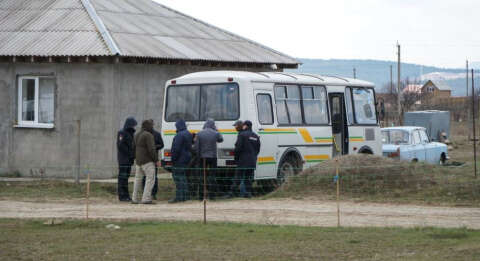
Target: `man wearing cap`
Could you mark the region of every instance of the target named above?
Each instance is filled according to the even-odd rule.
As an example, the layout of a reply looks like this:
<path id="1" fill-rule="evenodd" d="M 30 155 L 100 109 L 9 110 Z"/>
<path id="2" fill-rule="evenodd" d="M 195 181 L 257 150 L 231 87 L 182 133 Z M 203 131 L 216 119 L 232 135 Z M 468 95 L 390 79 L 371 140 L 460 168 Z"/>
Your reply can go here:
<path id="1" fill-rule="evenodd" d="M 256 168 L 257 157 L 259 153 L 261 144 L 260 143 L 260 139 L 258 135 L 252 131 L 252 122 L 248 120 L 243 122 L 241 131 L 238 134 L 234 152 L 235 156 L 235 160 L 237 165 L 237 171 L 240 175 L 239 176 L 244 185 L 245 186 L 241 186 L 241 196 L 248 198 L 252 196 L 252 184 L 254 177 L 254 172 Z"/>

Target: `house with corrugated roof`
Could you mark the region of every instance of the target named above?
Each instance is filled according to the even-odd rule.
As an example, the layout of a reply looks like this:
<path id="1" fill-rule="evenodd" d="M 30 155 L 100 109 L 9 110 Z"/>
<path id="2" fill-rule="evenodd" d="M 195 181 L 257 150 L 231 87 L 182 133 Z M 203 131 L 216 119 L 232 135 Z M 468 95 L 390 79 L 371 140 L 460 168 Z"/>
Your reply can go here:
<path id="1" fill-rule="evenodd" d="M 451 93 L 452 89 L 451 88 L 446 82 L 435 80 L 429 80 L 422 86 L 421 90 L 422 94 L 423 94 L 427 97 L 432 98 L 444 98 L 451 97 Z"/>
<path id="2" fill-rule="evenodd" d="M 2 0 L 0 7 L 0 172 L 18 171 L 23 175 L 33 175 L 71 177 L 82 174 L 80 169 L 87 166 L 94 177 L 109 177 L 116 173 L 116 133 L 128 116 L 134 116 L 139 121 L 152 118 L 160 129 L 162 114 L 164 87 L 167 80 L 190 72 L 212 70 L 281 71 L 285 68 L 296 68 L 300 62 L 293 58 L 265 46 L 196 19 L 149 0 Z"/>

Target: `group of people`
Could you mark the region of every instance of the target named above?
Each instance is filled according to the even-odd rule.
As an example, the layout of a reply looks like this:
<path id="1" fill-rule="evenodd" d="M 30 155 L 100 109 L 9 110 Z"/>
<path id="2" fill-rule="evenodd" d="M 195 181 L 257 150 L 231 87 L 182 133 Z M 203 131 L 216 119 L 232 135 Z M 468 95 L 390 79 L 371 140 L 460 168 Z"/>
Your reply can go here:
<path id="1" fill-rule="evenodd" d="M 175 197 L 168 202 L 171 203 L 181 202 L 191 199 L 204 199 L 204 185 L 207 189 L 206 195 L 210 199 L 214 199 L 218 196 L 227 197 L 233 197 L 237 196 L 252 197 L 252 185 L 257 159 L 261 144 L 259 136 L 252 131 L 252 122 L 248 120 L 244 122 L 240 121 L 235 122 L 234 126 L 238 133 L 234 151 L 234 157 L 236 168 L 234 176 L 229 178 L 223 177 L 217 168 L 217 144 L 223 142 L 223 137 L 216 127 L 213 119 L 208 119 L 205 123 L 203 129 L 195 135 L 190 133 L 184 120 L 180 119 L 176 123 L 176 132 L 171 149 L 171 158 L 173 165 L 172 176 L 176 186 Z M 117 139 L 119 170 L 118 183 L 118 196 L 120 201 L 130 201 L 134 204 L 152 204 L 158 191 L 157 171 L 160 166 L 158 158 L 158 153 L 164 146 L 160 133 L 154 130 L 154 120 L 143 120 L 140 132 L 135 135 L 135 127 L 137 123 L 134 118 L 127 118 L 123 129 L 119 131 Z M 133 194 L 131 198 L 128 191 L 128 180 L 133 164 L 136 164 L 136 170 Z M 141 200 L 138 195 L 143 188 L 143 192 Z M 204 184 L 204 175 L 206 175 L 207 184 Z"/>

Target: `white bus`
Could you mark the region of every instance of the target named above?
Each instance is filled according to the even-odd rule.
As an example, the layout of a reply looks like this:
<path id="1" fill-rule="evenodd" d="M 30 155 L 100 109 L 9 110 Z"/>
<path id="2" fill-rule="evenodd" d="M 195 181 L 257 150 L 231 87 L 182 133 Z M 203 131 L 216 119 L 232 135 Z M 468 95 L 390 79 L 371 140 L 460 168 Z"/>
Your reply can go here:
<path id="1" fill-rule="evenodd" d="M 218 168 L 235 168 L 233 151 L 237 133 L 232 125 L 236 120 L 250 120 L 253 124 L 253 131 L 260 135 L 261 149 L 258 159 L 255 180 L 263 180 L 267 185 L 271 181 L 282 182 L 286 176 L 295 174 L 302 170 L 338 155 L 364 153 L 369 154 L 382 155 L 382 149 L 380 129 L 377 118 L 374 84 L 361 80 L 338 77 L 278 72 L 269 72 L 261 73 L 234 71 L 213 71 L 188 74 L 168 81 L 165 89 L 162 131 L 165 147 L 162 156 L 162 162 L 165 167 L 171 166 L 170 149 L 175 133 L 175 123 L 177 119 L 184 119 L 190 131 L 195 133 L 201 130 L 206 119 L 211 118 L 215 120 L 218 130 L 223 134 L 224 142 L 218 145 Z"/>

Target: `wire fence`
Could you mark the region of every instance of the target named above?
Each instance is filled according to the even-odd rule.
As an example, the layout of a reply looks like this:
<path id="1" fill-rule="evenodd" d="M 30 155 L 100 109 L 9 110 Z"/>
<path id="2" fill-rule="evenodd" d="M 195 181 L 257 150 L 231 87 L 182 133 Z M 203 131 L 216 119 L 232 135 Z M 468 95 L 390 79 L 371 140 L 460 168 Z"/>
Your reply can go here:
<path id="1" fill-rule="evenodd" d="M 411 163 L 396 161 L 379 157 L 347 156 L 325 162 L 307 169 L 299 169 L 292 167 L 276 170 L 271 179 L 254 179 L 251 170 L 230 168 L 176 168 L 172 174 L 159 169 L 156 200 L 157 206 L 152 209 L 146 205 L 121 205 L 123 213 L 117 213 L 113 206 L 117 204 L 117 186 L 115 178 L 103 186 L 92 185 L 92 173 L 113 172 L 117 169 L 113 166 L 82 167 L 80 171 L 82 184 L 77 185 L 73 184 L 74 179 L 70 176 L 71 186 L 82 187 L 82 193 L 79 197 L 85 201 L 83 214 L 75 213 L 67 217 L 88 218 L 116 218 L 141 217 L 136 214 L 140 208 L 145 208 L 140 212 L 158 210 L 159 218 L 167 216 L 173 219 L 201 220 L 206 221 L 257 222 L 271 224 L 296 224 L 341 225 L 402 225 L 409 222 L 417 226 L 442 224 L 447 222 L 447 226 L 465 226 L 480 229 L 480 181 L 472 176 L 470 163 L 459 166 L 437 166 L 420 163 Z M 42 166 L 35 180 L 41 182 L 30 182 L 31 195 L 45 189 L 45 184 L 52 181 L 42 173 L 50 170 Z M 48 188 L 51 194 L 48 199 L 61 200 L 63 191 L 55 194 L 55 190 L 62 190 L 63 186 L 55 183 Z M 100 211 L 96 206 L 98 197 L 104 197 L 110 200 L 111 204 Z M 65 213 L 51 212 L 52 217 L 61 217 Z M 178 204 L 167 204 L 168 200 L 177 199 Z M 129 191 L 132 195 L 133 182 L 131 178 Z M 142 186 L 138 199 L 145 193 Z M 134 167 L 130 177 L 136 176 Z M 103 189 L 108 193 L 99 193 Z M 93 196 L 94 204 L 90 203 Z"/>

